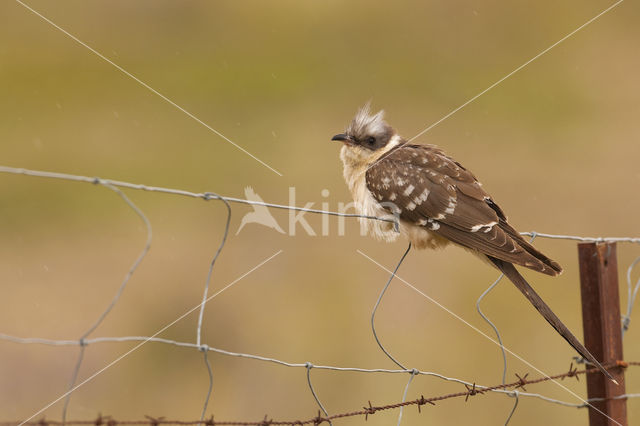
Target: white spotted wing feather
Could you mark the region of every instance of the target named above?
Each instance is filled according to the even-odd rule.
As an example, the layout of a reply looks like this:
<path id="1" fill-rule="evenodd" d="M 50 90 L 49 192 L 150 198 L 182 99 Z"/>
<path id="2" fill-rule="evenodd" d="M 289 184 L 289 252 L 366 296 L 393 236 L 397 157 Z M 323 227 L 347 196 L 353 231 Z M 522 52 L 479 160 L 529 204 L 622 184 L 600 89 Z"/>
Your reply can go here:
<path id="1" fill-rule="evenodd" d="M 551 275 L 557 275 L 562 269 L 558 264 L 541 253 L 523 239 L 507 222 L 506 216 L 483 189 L 473 174 L 433 145 L 403 145 L 390 151 L 368 169 L 366 173 L 366 185 L 372 196 L 390 212 L 396 207 L 403 227 L 410 240 L 419 247 L 436 247 L 450 241 L 469 249 Z"/>

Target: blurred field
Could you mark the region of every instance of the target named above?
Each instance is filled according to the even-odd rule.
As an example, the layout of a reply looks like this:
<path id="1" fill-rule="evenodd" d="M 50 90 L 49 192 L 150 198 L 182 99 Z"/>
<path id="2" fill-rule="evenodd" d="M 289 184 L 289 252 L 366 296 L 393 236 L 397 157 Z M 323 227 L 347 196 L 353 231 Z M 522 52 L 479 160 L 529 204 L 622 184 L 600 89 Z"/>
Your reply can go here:
<path id="1" fill-rule="evenodd" d="M 28 4 L 282 173 L 279 177 L 15 2 L 0 3 L 0 164 L 85 175 L 241 197 L 250 185 L 267 201 L 287 204 L 289 187 L 296 187 L 297 205 L 327 203 L 330 210 L 349 200 L 333 135 L 342 131 L 357 108 L 370 99 L 403 135 L 410 138 L 610 5 L 599 1 L 545 2 L 463 2 L 441 3 L 304 2 L 32 1 Z M 474 172 L 520 230 L 591 236 L 638 236 L 640 203 L 640 99 L 639 5 L 627 1 L 418 139 L 441 146 Z M 295 238 L 252 224 L 235 234 L 247 206 L 234 206 L 230 237 L 214 270 L 212 290 L 220 289 L 281 248 L 285 252 L 211 302 L 205 311 L 204 342 L 211 346 L 298 362 L 369 368 L 394 368 L 376 345 L 369 326 L 370 312 L 388 274 L 355 252 L 359 249 L 390 268 L 394 266 L 406 243 L 383 244 L 359 236 L 357 222 L 347 220 L 347 236 L 337 236 L 337 219 L 330 218 L 331 235 L 310 237 L 300 227 Z M 145 241 L 145 226 L 111 190 L 90 185 L 0 174 L 0 332 L 23 337 L 78 338 L 106 307 Z M 153 223 L 153 247 L 106 321 L 92 336 L 150 335 L 200 301 L 209 263 L 223 232 L 225 209 L 220 203 L 126 191 Z M 141 419 L 145 414 L 183 420 L 198 419 L 209 382 L 201 352 L 149 343 L 72 394 L 70 419 L 90 419 L 100 413 L 122 419 Z M 397 281 L 393 283 L 377 315 L 378 331 L 388 349 L 406 365 L 484 384 L 500 383 L 502 361 L 497 347 Z M 308 418 L 318 412 L 303 370 L 211 354 L 215 384 L 209 410 L 217 419 L 244 420 Z M 25 419 L 65 391 L 79 348 L 23 345 L 0 341 L 0 420 Z M 496 277 L 495 271 L 454 247 L 437 253 L 412 252 L 399 275 L 485 332 L 491 331 L 475 312 L 475 299 Z M 548 373 L 565 372 L 574 353 L 506 281 L 485 300 L 484 309 L 499 327 L 506 345 Z M 316 392 L 330 413 L 357 410 L 368 400 L 379 404 L 399 401 L 408 377 L 311 370 Z M 539 239 L 535 244 L 566 268 L 560 279 L 526 274 L 570 328 L 581 335 L 577 251 L 574 243 Z M 512 398 L 485 394 L 464 404 L 458 400 L 404 413 L 403 424 L 503 424 L 512 406 Z M 587 412 L 522 398 L 512 424 L 586 424 Z M 80 377 L 81 381 L 133 346 L 125 343 L 88 346 Z M 409 389 L 409 399 L 464 390 L 433 378 L 417 377 Z M 195 342 L 196 313 L 164 332 L 161 337 Z M 640 359 L 640 312 L 636 312 L 624 346 L 627 360 Z M 619 245 L 621 281 L 639 248 Z M 552 385 L 539 385 L 528 390 L 575 402 L 569 394 Z M 370 416 L 367 425 L 395 424 L 397 411 Z M 629 400 L 630 423 L 640 420 L 640 399 Z M 534 371 L 511 357 L 508 375 Z M 640 391 L 640 374 L 628 375 L 627 391 Z M 61 403 L 44 412 L 48 418 L 60 418 Z M 564 383 L 584 396 L 584 381 Z M 288 212 L 274 211 L 274 216 L 284 228 Z M 304 216 L 318 233 L 322 218 Z M 364 424 L 360 418 L 339 422 L 345 425 Z"/>

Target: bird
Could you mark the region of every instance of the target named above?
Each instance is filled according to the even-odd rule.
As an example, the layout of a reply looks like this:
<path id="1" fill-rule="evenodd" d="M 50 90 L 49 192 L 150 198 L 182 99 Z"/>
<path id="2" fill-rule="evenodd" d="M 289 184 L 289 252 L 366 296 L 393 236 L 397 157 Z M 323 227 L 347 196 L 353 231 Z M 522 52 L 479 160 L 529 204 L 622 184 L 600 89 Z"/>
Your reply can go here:
<path id="1" fill-rule="evenodd" d="M 344 132 L 333 136 L 331 140 L 342 142 L 340 157 L 344 166 L 343 174 L 358 213 L 364 216 L 375 216 L 386 220 L 369 220 L 361 218 L 363 226 L 369 234 L 380 240 L 391 242 L 401 235 L 407 238 L 412 246 L 421 249 L 437 249 L 451 244 L 459 246 L 480 257 L 505 275 L 558 333 L 585 359 L 594 365 L 608 378 L 617 383 L 613 377 L 571 332 L 535 291 L 515 267 L 517 265 L 551 276 L 558 276 L 563 270 L 559 263 L 551 259 L 532 246 L 510 225 L 504 212 L 485 190 L 474 174 L 435 145 L 413 144 L 401 137 L 385 120 L 383 110 L 373 114 L 368 103 L 357 112 Z"/>
<path id="2" fill-rule="evenodd" d="M 237 236 L 247 223 L 257 223 L 273 229 L 282 234 L 286 233 L 279 225 L 266 206 L 258 204 L 252 204 L 253 211 L 246 214 L 242 218 L 241 223 L 236 233 Z M 252 187 L 249 186 L 244 189 L 246 199 L 253 202 L 264 203 L 264 200 L 254 191 Z"/>

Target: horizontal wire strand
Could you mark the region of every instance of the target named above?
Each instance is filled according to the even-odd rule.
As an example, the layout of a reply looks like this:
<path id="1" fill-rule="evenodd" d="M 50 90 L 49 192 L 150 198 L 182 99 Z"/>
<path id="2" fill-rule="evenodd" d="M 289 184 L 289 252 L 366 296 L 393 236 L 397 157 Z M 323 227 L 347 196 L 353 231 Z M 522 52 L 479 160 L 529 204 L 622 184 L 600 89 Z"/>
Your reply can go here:
<path id="1" fill-rule="evenodd" d="M 0 166 L 0 172 L 22 175 L 87 183 L 105 186 L 111 189 L 122 188 L 198 198 L 208 201 L 217 199 L 226 203 L 236 203 L 335 216 L 359 218 L 396 223 L 394 219 L 365 215 L 353 214 L 256 201 L 232 197 L 214 196 L 209 192 L 198 193 L 184 190 L 136 184 L 128 182 L 69 174 Z M 195 348 L 206 353 L 210 351 L 223 355 L 258 360 L 289 367 L 308 368 L 309 363 L 293 363 L 263 356 L 229 351 L 196 343 L 184 342 L 155 337 L 143 336 L 102 337 L 89 339 L 61 340 L 38 338 L 23 338 L 0 333 L 0 339 L 16 343 L 33 344 L 42 344 L 56 346 L 87 346 L 91 344 L 114 342 L 152 342 L 168 344 L 180 347 Z M 325 366 L 314 364 L 312 368 L 345 372 L 406 374 L 431 376 L 479 389 L 514 396 L 514 390 L 506 390 L 496 386 L 490 387 L 476 385 L 471 382 L 427 371 L 412 369 L 371 369 L 351 367 Z M 588 242 L 607 242 L 640 243 L 640 237 L 588 237 L 531 232 L 522 232 L 521 235 L 544 238 Z M 517 396 L 529 397 L 569 407 L 585 407 L 585 403 L 571 403 L 555 399 L 539 394 L 517 391 Z M 630 313 L 637 291 L 637 286 L 630 292 L 628 314 Z M 628 272 L 629 278 L 633 269 L 639 262 L 639 257 L 630 266 Z M 640 394 L 626 394 L 619 397 L 638 397 Z M 599 401 L 603 399 L 592 399 L 585 402 Z M 411 403 L 411 401 L 398 406 L 401 407 Z M 339 418 L 343 415 L 335 415 L 331 418 Z M 241 424 L 254 424 L 252 423 L 237 423 Z"/>

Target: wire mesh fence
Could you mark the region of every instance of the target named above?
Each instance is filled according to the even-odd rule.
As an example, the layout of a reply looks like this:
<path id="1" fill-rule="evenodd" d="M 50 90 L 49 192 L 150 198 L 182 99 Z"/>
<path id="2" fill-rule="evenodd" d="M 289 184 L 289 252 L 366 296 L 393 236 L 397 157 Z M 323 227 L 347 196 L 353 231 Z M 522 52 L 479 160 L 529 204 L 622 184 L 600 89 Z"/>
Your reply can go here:
<path id="1" fill-rule="evenodd" d="M 440 400 L 457 398 L 465 401 L 474 396 L 492 392 L 514 398 L 514 405 L 505 423 L 510 421 L 521 398 L 531 398 L 568 407 L 588 407 L 593 400 L 584 400 L 563 385 L 560 380 L 596 372 L 588 367 L 580 371 L 572 366 L 566 372 L 550 376 L 504 345 L 498 328 L 481 309 L 481 302 L 498 283 L 502 277 L 493 282 L 477 300 L 477 311 L 495 332 L 495 338 L 491 337 L 463 319 L 400 277 L 397 272 L 409 249 L 404 254 L 392 272 L 362 251 L 357 252 L 390 274 L 376 302 L 370 319 L 373 336 L 381 351 L 400 368 L 394 369 L 373 369 L 315 364 L 310 362 L 294 362 L 253 354 L 230 351 L 208 345 L 202 340 L 202 327 L 206 304 L 283 252 L 277 251 L 219 290 L 209 295 L 212 273 L 228 238 L 232 212 L 231 204 L 235 203 L 306 212 L 315 214 L 389 221 L 382 218 L 277 204 L 223 196 L 209 192 L 198 193 L 177 189 L 158 187 L 99 178 L 0 166 L 0 172 L 20 175 L 85 183 L 102 186 L 116 193 L 137 216 L 144 226 L 147 236 L 144 246 L 133 262 L 108 305 L 78 338 L 66 340 L 15 336 L 0 333 L 0 339 L 19 344 L 35 344 L 55 346 L 78 346 L 75 368 L 70 372 L 68 390 L 26 419 L 1 424 L 40 424 L 45 425 L 70 424 L 202 424 L 271 425 L 319 424 L 349 417 L 367 417 L 381 411 L 398 409 L 398 425 L 402 420 L 402 409 L 415 404 L 419 410 L 426 405 L 433 405 Z M 152 224 L 143 212 L 121 189 L 169 194 L 224 203 L 226 214 L 221 240 L 210 262 L 201 301 L 150 336 L 92 337 L 120 299 L 125 288 L 150 250 L 153 237 Z M 173 421 L 151 418 L 138 421 L 123 421 L 105 417 L 85 421 L 67 420 L 67 413 L 73 393 L 108 369 L 147 343 L 162 344 L 201 352 L 209 385 L 206 391 L 199 420 L 191 421 Z M 488 386 L 433 372 L 408 368 L 385 348 L 376 332 L 375 315 L 386 291 L 394 278 L 443 309 L 455 318 L 501 348 L 503 360 L 502 383 Z M 206 416 L 213 389 L 213 373 L 208 357 L 209 353 L 269 363 L 306 370 L 308 388 L 319 408 L 318 415 L 302 420 L 275 420 L 266 417 L 259 421 L 223 421 Z M 311 373 L 313 369 L 376 374 L 404 374 L 409 376 L 401 401 L 384 404 L 369 404 L 360 409 L 338 414 L 328 412 L 314 388 Z M 87 347 L 116 342 L 135 342 L 135 346 L 82 381 L 78 377 Z M 414 377 L 419 375 L 436 377 L 442 380 L 459 384 L 462 388 L 459 392 L 420 398 L 407 401 L 407 392 Z M 640 261 L 640 256 L 627 267 L 626 280 L 627 289 L 626 306 L 621 321 L 622 331 L 626 332 L 630 328 L 632 311 L 640 288 L 640 279 L 633 281 L 634 270 Z M 166 330 L 197 310 L 198 316 L 194 341 L 180 341 L 158 337 Z M 632 237 L 601 238 L 526 232 L 532 242 L 537 238 L 598 242 L 602 241 L 640 244 L 640 238 Z M 569 402 L 541 394 L 527 391 L 526 386 L 551 381 L 580 400 L 580 403 Z M 517 381 L 507 382 L 507 352 L 521 360 L 535 372 L 537 379 L 530 378 L 528 372 L 517 375 Z M 63 402 L 62 418 L 58 420 L 35 420 L 52 405 Z M 619 360 L 612 368 L 625 368 L 639 366 L 640 362 Z M 629 392 L 621 397 L 636 399 L 640 394 Z"/>

